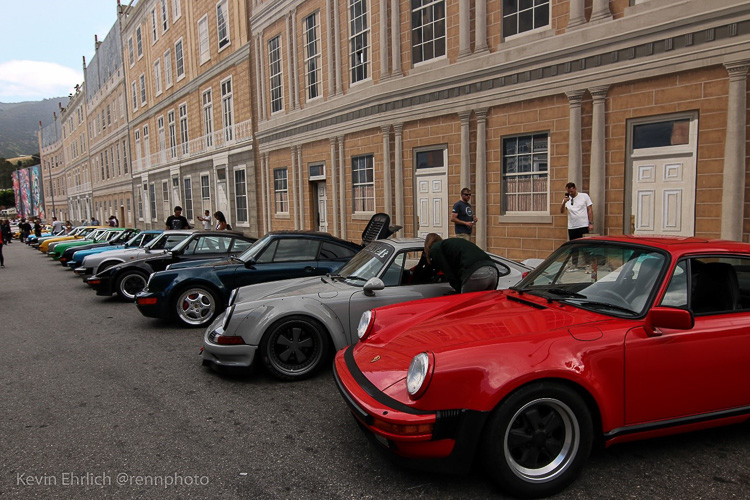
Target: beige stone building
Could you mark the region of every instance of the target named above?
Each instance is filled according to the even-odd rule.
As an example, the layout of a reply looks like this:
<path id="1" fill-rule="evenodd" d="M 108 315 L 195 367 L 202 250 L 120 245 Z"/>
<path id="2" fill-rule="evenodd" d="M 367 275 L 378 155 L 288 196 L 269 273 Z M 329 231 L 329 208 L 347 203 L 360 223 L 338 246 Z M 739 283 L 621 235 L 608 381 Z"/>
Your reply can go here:
<path id="1" fill-rule="evenodd" d="M 125 95 L 126 90 L 119 22 L 116 22 L 101 43 L 95 36 L 95 54 L 85 69 L 87 132 L 89 143 L 90 179 L 93 194 L 92 213 L 102 224 L 106 224 L 111 215 L 115 215 L 121 226 L 133 227 L 134 221 L 132 206 L 132 185 L 126 102 Z"/>
<path id="2" fill-rule="evenodd" d="M 435 232 L 454 235 L 448 216 L 462 186 L 473 189 L 473 205 L 479 220 L 474 237 L 480 246 L 516 258 L 543 257 L 567 239 L 567 217 L 559 213 L 565 184 L 573 180 L 594 202 L 594 232 L 602 234 L 666 234 L 747 239 L 750 232 L 746 193 L 747 73 L 750 56 L 750 3 L 733 0 L 448 0 L 251 0 L 254 99 L 260 184 L 259 209 L 263 229 L 319 228 L 356 241 L 372 212 L 388 212 L 406 236 Z"/>
<path id="3" fill-rule="evenodd" d="M 53 122 L 43 127 L 41 121 L 38 134 L 43 191 L 45 195 L 45 212 L 50 222 L 54 216 L 63 221 L 68 220 L 69 212 L 67 200 L 67 189 L 65 173 L 65 157 L 63 153 L 63 146 L 61 132 L 61 125 L 58 119 L 57 113 L 53 113 Z"/>
<path id="4" fill-rule="evenodd" d="M 90 220 L 92 213 L 92 188 L 89 155 L 89 145 L 87 133 L 88 125 L 86 109 L 86 93 L 83 85 L 77 85 L 66 106 L 61 108 L 62 144 L 64 160 L 64 175 L 67 198 L 67 217 L 73 225 L 78 225 L 85 220 Z"/>
<path id="5" fill-rule="evenodd" d="M 234 228 L 256 236 L 259 232 L 255 210 L 257 192 L 255 170 L 250 75 L 250 45 L 247 33 L 247 2 L 236 0 L 147 0 L 121 7 L 120 17 L 124 55 L 132 167 L 135 222 L 139 227 L 161 228 L 175 205 L 181 205 L 191 224 L 201 224 L 197 219 L 206 210 L 223 212 Z"/>

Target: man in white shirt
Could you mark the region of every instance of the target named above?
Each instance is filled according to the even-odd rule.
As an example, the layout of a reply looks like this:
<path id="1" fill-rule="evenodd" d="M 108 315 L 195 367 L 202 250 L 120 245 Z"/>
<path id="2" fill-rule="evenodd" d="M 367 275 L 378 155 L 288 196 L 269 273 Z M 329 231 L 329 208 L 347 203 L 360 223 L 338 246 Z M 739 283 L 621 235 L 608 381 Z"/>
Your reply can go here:
<path id="1" fill-rule="evenodd" d="M 579 238 L 593 230 L 593 222 L 594 218 L 593 211 L 593 204 L 590 198 L 586 193 L 578 192 L 575 183 L 569 182 L 566 186 L 566 195 L 562 203 L 560 210 L 561 215 L 567 210 L 568 220 L 568 232 L 569 240 L 573 240 Z"/>
<path id="2" fill-rule="evenodd" d="M 211 217 L 210 212 L 209 210 L 205 210 L 204 214 L 206 215 L 204 217 L 198 216 L 198 220 L 202 221 L 204 230 L 208 230 L 212 229 L 211 224 Z"/>
<path id="3" fill-rule="evenodd" d="M 63 229 L 63 225 L 62 221 L 60 221 L 55 217 L 53 217 L 52 228 L 52 234 L 56 234 L 60 233 Z"/>

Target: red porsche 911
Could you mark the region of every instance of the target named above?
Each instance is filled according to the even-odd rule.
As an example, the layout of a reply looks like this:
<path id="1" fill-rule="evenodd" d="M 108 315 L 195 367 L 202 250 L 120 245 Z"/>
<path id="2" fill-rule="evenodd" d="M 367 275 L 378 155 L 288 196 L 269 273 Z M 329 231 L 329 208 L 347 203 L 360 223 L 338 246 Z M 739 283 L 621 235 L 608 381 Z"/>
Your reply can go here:
<path id="1" fill-rule="evenodd" d="M 513 289 L 448 296 L 374 309 L 363 314 L 359 327 L 360 343 L 340 351 L 335 358 L 334 377 L 344 400 L 367 435 L 393 457 L 430 470 L 465 471 L 478 461 L 505 492 L 525 498 L 556 494 L 578 477 L 594 443 L 612 444 L 746 421 L 750 412 L 750 244 L 693 238 L 629 237 L 588 237 L 564 244 Z"/>

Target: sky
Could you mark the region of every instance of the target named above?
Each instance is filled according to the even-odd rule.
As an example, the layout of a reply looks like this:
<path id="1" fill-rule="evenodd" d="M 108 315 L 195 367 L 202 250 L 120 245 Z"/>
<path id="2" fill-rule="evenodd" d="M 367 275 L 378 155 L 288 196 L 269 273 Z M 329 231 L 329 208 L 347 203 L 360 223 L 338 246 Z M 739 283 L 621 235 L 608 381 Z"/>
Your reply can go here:
<path id="1" fill-rule="evenodd" d="M 66 96 L 74 91 L 75 84 L 83 84 L 83 56 L 89 63 L 94 54 L 94 34 L 102 41 L 117 20 L 117 0 L 0 0 L 0 102 L 7 103 L 42 100 L 46 98 Z M 128 0 L 123 0 L 122 4 L 127 5 Z"/>

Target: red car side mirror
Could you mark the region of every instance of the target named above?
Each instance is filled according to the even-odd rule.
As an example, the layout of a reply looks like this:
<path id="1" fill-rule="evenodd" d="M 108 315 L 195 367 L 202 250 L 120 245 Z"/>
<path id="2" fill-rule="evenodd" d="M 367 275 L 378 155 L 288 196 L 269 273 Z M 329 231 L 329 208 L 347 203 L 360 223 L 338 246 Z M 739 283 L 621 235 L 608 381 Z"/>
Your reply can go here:
<path id="1" fill-rule="evenodd" d="M 649 312 L 647 318 L 647 331 L 650 336 L 656 336 L 661 335 L 660 329 L 665 329 L 688 330 L 693 328 L 694 324 L 694 316 L 689 310 L 666 307 L 654 307 Z"/>

